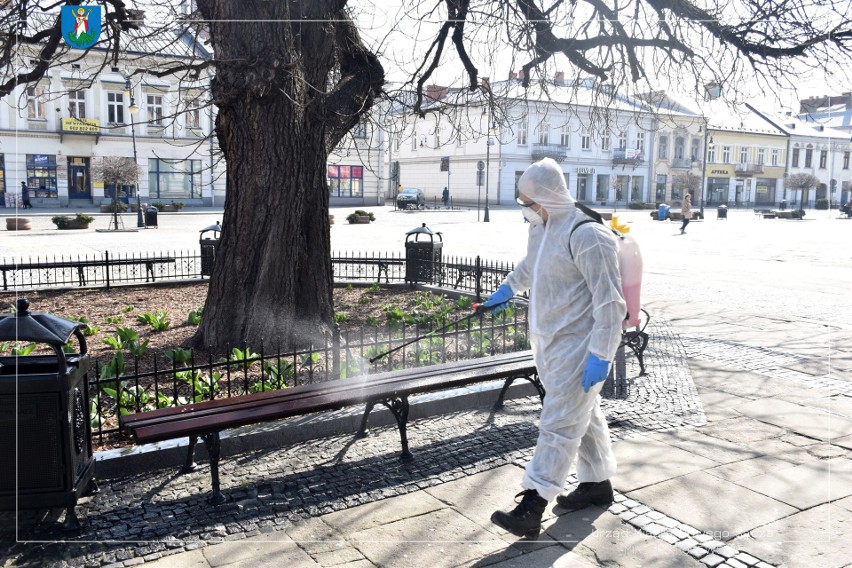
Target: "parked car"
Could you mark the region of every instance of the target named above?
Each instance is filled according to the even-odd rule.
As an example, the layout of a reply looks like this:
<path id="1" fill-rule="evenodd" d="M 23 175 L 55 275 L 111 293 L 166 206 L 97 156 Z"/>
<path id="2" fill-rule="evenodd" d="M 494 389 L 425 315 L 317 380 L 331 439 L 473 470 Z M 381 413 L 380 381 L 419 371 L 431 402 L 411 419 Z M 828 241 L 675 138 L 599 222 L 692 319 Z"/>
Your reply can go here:
<path id="1" fill-rule="evenodd" d="M 425 206 L 426 202 L 423 190 L 416 188 L 405 188 L 402 192 L 398 193 L 396 202 L 398 209 L 416 208 Z"/>

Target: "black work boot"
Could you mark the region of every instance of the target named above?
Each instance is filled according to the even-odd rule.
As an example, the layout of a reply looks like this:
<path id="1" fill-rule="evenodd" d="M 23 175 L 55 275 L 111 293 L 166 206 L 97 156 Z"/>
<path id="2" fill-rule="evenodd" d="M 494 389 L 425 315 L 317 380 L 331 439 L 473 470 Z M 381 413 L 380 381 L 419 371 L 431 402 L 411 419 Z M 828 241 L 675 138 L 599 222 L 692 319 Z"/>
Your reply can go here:
<path id="1" fill-rule="evenodd" d="M 610 505 L 614 499 L 613 489 L 609 480 L 599 482 L 581 482 L 576 490 L 566 495 L 559 495 L 556 500 L 558 505 L 570 511 L 582 509 L 592 505 Z"/>
<path id="2" fill-rule="evenodd" d="M 529 538 L 537 537 L 541 530 L 541 519 L 548 502 L 543 498 L 539 496 L 536 490 L 531 489 L 520 492 L 514 497 L 524 496 L 519 504 L 510 512 L 497 511 L 492 514 L 490 521 L 517 536 Z"/>

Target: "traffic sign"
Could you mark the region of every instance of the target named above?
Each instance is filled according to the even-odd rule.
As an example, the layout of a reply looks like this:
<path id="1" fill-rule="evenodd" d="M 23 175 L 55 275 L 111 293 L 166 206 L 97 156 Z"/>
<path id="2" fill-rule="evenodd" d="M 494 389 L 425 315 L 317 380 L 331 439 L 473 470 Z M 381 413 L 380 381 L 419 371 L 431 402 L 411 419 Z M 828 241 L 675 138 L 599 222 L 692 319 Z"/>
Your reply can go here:
<path id="1" fill-rule="evenodd" d="M 479 160 L 477 166 L 478 171 L 484 171 L 485 167 L 485 162 L 481 160 Z"/>

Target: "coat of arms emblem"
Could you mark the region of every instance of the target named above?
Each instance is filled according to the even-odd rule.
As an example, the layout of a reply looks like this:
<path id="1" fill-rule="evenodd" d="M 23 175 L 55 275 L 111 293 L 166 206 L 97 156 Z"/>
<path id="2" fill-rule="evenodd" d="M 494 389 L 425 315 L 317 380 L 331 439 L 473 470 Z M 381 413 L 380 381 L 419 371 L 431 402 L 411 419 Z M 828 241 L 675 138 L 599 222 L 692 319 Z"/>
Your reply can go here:
<path id="1" fill-rule="evenodd" d="M 95 44 L 99 37 L 101 30 L 101 6 L 63 6 L 61 10 L 61 29 L 64 39 L 72 48 L 85 49 Z"/>

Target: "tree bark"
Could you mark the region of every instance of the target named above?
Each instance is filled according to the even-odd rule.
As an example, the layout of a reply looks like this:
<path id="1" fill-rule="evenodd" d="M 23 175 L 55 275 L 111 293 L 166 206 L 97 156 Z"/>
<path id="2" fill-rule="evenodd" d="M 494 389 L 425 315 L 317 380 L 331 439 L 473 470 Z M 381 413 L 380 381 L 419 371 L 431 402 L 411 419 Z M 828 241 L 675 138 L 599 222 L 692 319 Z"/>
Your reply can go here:
<path id="1" fill-rule="evenodd" d="M 347 19 L 339 7 L 346 2 L 316 1 L 309 2 L 252 0 L 199 0 L 198 8 L 209 23 L 216 70 L 211 92 L 218 108 L 216 134 L 227 164 L 227 190 L 222 233 L 201 324 L 193 341 L 196 346 L 221 350 L 244 343 L 257 351 L 262 344 L 284 348 L 323 343 L 333 321 L 331 252 L 326 167 L 327 153 L 358 120 L 359 114 L 367 111 L 383 81 L 380 66 L 359 78 L 352 79 L 351 48 Z M 348 96 L 338 96 L 342 87 Z"/>

